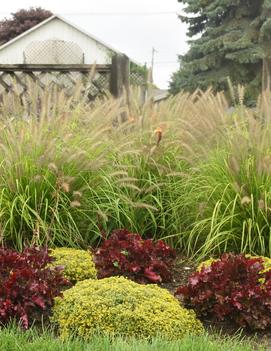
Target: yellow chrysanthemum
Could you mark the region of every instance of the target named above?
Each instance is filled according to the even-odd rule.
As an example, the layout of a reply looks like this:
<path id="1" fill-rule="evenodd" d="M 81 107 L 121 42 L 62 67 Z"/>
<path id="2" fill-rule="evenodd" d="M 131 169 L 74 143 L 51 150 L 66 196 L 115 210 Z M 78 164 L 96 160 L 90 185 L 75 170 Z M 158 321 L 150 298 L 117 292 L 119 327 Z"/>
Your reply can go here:
<path id="1" fill-rule="evenodd" d="M 51 254 L 56 260 L 50 265 L 55 266 L 64 266 L 64 276 L 72 281 L 79 281 L 91 278 L 94 279 L 97 277 L 97 273 L 93 259 L 91 253 L 87 251 L 78 249 L 68 248 L 57 248 L 52 250 Z"/>
<path id="2" fill-rule="evenodd" d="M 65 291 L 63 298 L 57 298 L 53 311 L 53 321 L 57 323 L 59 327 L 61 337 L 64 339 L 73 336 L 77 336 L 87 339 L 96 333 L 102 333 L 108 335 L 118 335 L 148 338 L 158 335 L 162 336 L 168 339 L 178 339 L 182 337 L 186 334 L 198 334 L 203 332 L 203 327 L 200 321 L 196 319 L 195 313 L 182 307 L 177 300 L 166 290 L 154 285 L 142 285 L 131 281 L 122 277 L 112 277 L 99 280 L 86 280 L 78 283 L 72 288 Z"/>

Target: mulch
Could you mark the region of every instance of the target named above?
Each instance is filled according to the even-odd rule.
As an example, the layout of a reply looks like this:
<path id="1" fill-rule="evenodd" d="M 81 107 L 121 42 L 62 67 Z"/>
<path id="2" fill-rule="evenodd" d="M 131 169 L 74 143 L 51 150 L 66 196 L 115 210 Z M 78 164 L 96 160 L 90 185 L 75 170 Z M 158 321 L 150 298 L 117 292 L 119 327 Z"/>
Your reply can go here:
<path id="1" fill-rule="evenodd" d="M 173 278 L 171 282 L 169 283 L 165 283 L 161 284 L 161 288 L 165 288 L 168 290 L 173 294 L 174 294 L 176 290 L 179 286 L 187 283 L 189 275 L 195 271 L 197 267 L 196 263 L 189 260 L 184 256 L 180 254 L 177 254 L 177 257 L 175 262 L 174 267 L 171 273 Z"/>

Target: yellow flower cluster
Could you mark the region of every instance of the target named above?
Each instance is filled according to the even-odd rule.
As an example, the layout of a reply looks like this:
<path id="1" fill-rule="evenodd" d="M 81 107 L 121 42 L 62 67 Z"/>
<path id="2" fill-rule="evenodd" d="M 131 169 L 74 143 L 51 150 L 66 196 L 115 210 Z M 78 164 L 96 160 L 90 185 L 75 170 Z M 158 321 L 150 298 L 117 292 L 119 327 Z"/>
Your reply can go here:
<path id="1" fill-rule="evenodd" d="M 66 339 L 72 336 L 77 336 L 87 339 L 96 333 L 100 333 L 108 335 L 115 335 L 130 336 L 148 338 L 158 335 L 162 336 L 168 339 L 177 339 L 182 337 L 186 334 L 198 334 L 203 332 L 203 327 L 200 321 L 196 319 L 194 312 L 181 307 L 178 301 L 166 290 L 154 285 L 142 285 L 131 281 L 123 277 L 112 277 L 99 280 L 86 280 L 78 283 L 73 287 L 64 292 L 64 298 L 56 298 L 52 320 L 58 325 L 62 339 Z"/>
<path id="2" fill-rule="evenodd" d="M 212 263 L 218 261 L 218 259 L 211 258 L 209 259 L 204 261 L 200 263 L 198 267 L 197 268 L 198 273 L 203 267 L 207 268 L 207 267 L 211 266 Z"/>
<path id="3" fill-rule="evenodd" d="M 64 276 L 73 282 L 80 281 L 87 279 L 94 279 L 97 277 L 97 273 L 93 259 L 91 253 L 87 251 L 78 249 L 68 248 L 57 248 L 52 250 L 51 254 L 56 260 L 50 265 L 55 266 L 64 266 Z"/>
<path id="4" fill-rule="evenodd" d="M 270 270 L 271 270 L 271 258 L 266 257 L 262 256 L 258 256 L 246 255 L 246 257 L 251 258 L 259 258 L 263 259 L 263 263 L 264 269 L 261 273 L 266 272 Z"/>

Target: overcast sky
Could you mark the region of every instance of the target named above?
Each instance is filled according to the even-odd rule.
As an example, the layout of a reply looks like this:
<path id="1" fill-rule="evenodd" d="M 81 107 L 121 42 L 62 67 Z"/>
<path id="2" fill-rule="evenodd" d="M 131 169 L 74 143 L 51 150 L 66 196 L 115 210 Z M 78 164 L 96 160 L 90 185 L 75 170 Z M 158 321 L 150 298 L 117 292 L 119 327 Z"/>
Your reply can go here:
<path id="1" fill-rule="evenodd" d="M 142 64 L 146 63 L 151 65 L 152 50 L 153 46 L 157 51 L 154 58 L 154 80 L 157 85 L 162 88 L 167 88 L 171 74 L 178 69 L 177 55 L 186 52 L 188 47 L 185 34 L 186 28 L 177 17 L 177 13 L 181 12 L 181 5 L 175 0 L 80 0 L 73 1 L 53 0 L 13 0 L 5 1 L 1 0 L 0 13 L 0 18 L 7 17 L 10 13 L 22 8 L 36 7 L 40 6 L 55 13 L 61 14 L 69 20 L 118 50 L 121 51 Z"/>

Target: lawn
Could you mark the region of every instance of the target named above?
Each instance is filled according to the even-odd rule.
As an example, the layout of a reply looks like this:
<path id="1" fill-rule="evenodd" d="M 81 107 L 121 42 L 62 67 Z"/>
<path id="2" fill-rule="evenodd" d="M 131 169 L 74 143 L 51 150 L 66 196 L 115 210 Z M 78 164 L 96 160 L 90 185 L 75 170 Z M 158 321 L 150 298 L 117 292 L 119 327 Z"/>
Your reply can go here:
<path id="1" fill-rule="evenodd" d="M 199 337 L 188 336 L 181 340 L 172 342 L 157 338 L 149 341 L 132 339 L 128 340 L 117 338 L 110 339 L 106 337 L 101 337 L 97 336 L 88 342 L 77 340 L 72 340 L 63 342 L 58 339 L 51 333 L 47 331 L 41 332 L 33 329 L 26 332 L 22 332 L 13 327 L 0 331 L 0 350 L 4 351 L 8 350 L 11 351 L 89 351 L 162 351 L 249 351 L 257 350 L 258 351 L 264 351 L 268 349 L 263 346 L 259 346 L 255 348 L 255 342 L 245 341 L 238 337 L 220 337 L 213 335 L 206 335 Z"/>

